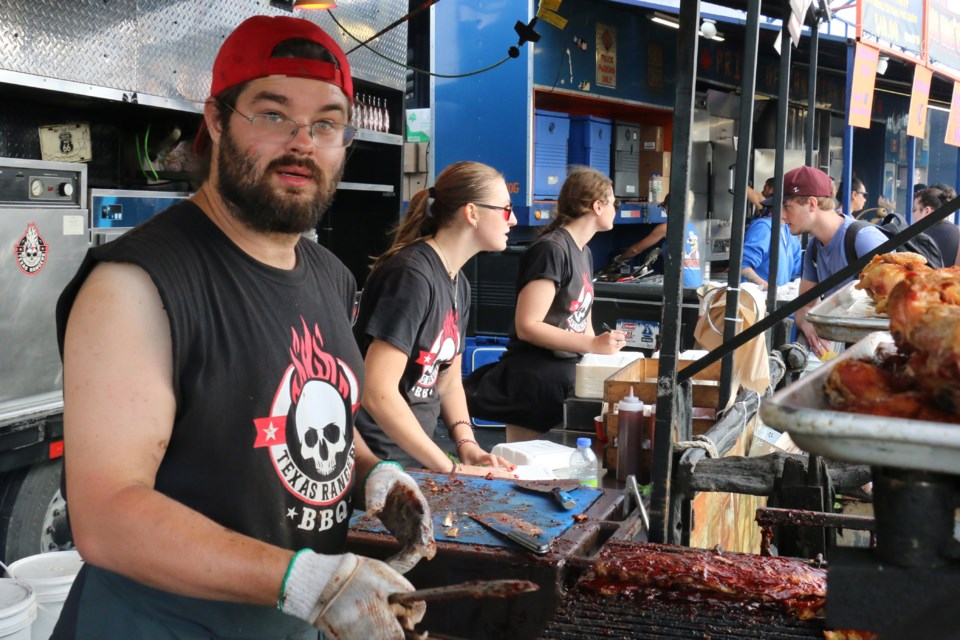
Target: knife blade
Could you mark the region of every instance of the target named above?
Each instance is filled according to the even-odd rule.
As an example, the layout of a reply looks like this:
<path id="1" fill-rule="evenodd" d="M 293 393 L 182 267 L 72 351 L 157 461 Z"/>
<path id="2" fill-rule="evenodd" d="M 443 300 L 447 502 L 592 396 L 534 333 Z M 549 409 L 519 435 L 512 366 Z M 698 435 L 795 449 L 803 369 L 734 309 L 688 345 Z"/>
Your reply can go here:
<path id="1" fill-rule="evenodd" d="M 554 499 L 561 507 L 567 510 L 571 510 L 576 506 L 576 502 L 568 492 L 579 488 L 580 484 L 578 480 L 513 480 L 516 487 L 530 491 L 551 494 Z"/>
<path id="2" fill-rule="evenodd" d="M 490 512 L 486 513 L 469 514 L 471 518 L 497 533 L 504 536 L 528 550 L 541 555 L 547 553 L 549 546 L 549 541 L 545 542 L 537 537 L 537 533 L 524 531 L 524 525 L 529 526 L 513 516 L 502 512 Z"/>

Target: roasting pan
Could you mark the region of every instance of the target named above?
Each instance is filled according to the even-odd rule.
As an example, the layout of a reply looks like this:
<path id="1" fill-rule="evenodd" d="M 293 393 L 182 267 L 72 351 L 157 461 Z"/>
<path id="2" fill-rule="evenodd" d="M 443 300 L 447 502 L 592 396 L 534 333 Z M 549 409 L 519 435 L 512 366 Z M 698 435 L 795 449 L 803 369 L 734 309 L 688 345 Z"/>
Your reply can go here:
<path id="1" fill-rule="evenodd" d="M 857 342 L 875 331 L 887 331 L 889 327 L 889 318 L 885 315 L 878 315 L 873 302 L 866 292 L 854 287 L 860 281 L 856 280 L 845 285 L 810 309 L 806 317 L 816 328 L 818 336 L 824 339 L 850 343 Z"/>
<path id="2" fill-rule="evenodd" d="M 960 475 L 960 425 L 841 412 L 830 409 L 823 388 L 832 367 L 847 358 L 869 358 L 881 347 L 895 349 L 890 332 L 874 332 L 862 339 L 835 359 L 827 362 L 810 374 L 762 401 L 759 414 L 765 423 L 777 429 L 787 431 L 795 443 L 806 451 L 839 460 L 878 466 L 888 466 Z"/>

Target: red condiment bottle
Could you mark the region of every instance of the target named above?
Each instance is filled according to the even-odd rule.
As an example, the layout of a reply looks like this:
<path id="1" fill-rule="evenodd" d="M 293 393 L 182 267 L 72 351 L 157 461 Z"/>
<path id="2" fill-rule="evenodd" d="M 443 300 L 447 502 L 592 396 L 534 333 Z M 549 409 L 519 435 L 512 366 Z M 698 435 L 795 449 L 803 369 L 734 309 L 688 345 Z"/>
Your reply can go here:
<path id="1" fill-rule="evenodd" d="M 620 400 L 618 407 L 617 466 L 617 479 L 624 482 L 629 475 L 637 475 L 640 469 L 641 459 L 641 447 L 643 439 L 643 412 L 644 404 L 634 394 L 632 386 L 629 395 Z"/>

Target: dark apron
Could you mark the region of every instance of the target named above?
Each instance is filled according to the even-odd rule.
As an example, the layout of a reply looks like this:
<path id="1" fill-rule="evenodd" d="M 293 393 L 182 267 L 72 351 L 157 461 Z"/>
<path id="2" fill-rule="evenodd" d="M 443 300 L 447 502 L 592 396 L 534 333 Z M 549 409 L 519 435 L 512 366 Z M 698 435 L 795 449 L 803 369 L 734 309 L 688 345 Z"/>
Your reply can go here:
<path id="1" fill-rule="evenodd" d="M 51 640 L 71 639 L 206 640 L 217 638 L 240 640 L 319 640 L 319 632 L 303 621 L 283 613 L 275 608 L 192 598 L 151 588 L 112 572 L 85 563 L 78 574 L 65 603 Z"/>

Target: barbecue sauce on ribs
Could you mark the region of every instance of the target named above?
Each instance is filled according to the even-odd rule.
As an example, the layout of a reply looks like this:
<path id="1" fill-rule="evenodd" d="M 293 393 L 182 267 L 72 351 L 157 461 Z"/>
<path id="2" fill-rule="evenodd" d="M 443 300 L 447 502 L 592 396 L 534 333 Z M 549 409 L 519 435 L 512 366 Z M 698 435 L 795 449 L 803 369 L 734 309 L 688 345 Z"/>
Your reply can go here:
<path id="1" fill-rule="evenodd" d="M 826 572 L 795 559 L 713 551 L 634 542 L 627 544 L 610 544 L 604 548 L 592 570 L 580 583 L 581 588 L 605 595 L 624 595 L 646 598 L 662 597 L 667 599 L 737 605 L 747 608 L 775 606 L 804 620 L 821 616 L 826 594 Z"/>

